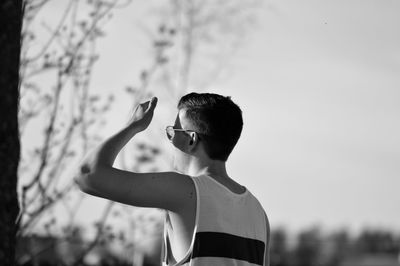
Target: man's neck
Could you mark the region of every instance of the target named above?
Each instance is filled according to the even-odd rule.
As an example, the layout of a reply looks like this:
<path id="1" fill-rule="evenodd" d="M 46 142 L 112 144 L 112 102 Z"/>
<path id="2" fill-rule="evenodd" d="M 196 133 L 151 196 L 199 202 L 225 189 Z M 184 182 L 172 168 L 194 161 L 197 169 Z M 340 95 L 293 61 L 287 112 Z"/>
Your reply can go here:
<path id="1" fill-rule="evenodd" d="M 197 158 L 193 158 L 193 160 L 191 161 L 187 170 L 187 174 L 193 176 L 204 175 L 208 175 L 215 178 L 229 178 L 226 169 L 226 165 L 224 161 L 212 160 L 209 159 L 203 160 Z"/>

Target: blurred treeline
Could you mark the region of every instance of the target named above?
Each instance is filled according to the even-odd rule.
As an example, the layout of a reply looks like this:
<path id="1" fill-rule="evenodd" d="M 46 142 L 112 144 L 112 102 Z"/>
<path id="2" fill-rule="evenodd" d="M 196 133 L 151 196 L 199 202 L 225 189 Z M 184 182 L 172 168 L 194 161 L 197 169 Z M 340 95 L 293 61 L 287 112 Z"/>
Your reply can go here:
<path id="1" fill-rule="evenodd" d="M 279 229 L 272 231 L 271 238 L 271 266 L 311 266 L 315 265 L 326 266 L 344 266 L 373 265 L 380 266 L 399 265 L 400 245 L 400 234 L 381 229 L 366 229 L 362 231 L 357 235 L 353 235 L 345 230 L 339 230 L 328 233 L 322 231 L 317 227 L 313 227 L 298 233 L 292 237 L 283 229 Z"/>
<path id="2" fill-rule="evenodd" d="M 301 231 L 294 235 L 281 228 L 275 229 L 271 233 L 270 266 L 367 266 L 392 266 L 399 265 L 400 245 L 400 235 L 383 229 L 366 229 L 354 236 L 345 230 L 330 232 L 321 231 L 318 227 L 312 227 Z M 32 247 L 38 252 L 35 259 L 18 265 L 76 265 L 82 249 L 87 245 L 77 227 L 68 242 L 55 238 L 36 235 L 25 236 L 18 247 L 17 252 L 19 256 L 32 251 Z M 115 265 L 154 266 L 159 265 L 160 258 L 161 232 L 157 231 L 159 235 L 158 240 L 154 242 L 152 247 L 148 247 L 148 251 L 131 249 L 131 257 L 120 255 L 125 252 L 114 248 L 123 240 L 124 236 L 117 236 L 110 234 L 105 234 L 92 250 L 81 260 L 79 265 Z"/>

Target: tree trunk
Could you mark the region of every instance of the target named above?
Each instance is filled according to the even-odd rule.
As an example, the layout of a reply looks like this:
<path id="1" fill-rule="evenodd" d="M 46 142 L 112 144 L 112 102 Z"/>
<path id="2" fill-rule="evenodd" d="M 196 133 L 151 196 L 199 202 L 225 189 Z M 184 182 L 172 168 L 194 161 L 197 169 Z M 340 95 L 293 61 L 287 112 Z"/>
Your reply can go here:
<path id="1" fill-rule="evenodd" d="M 0 5 L 0 265 L 7 266 L 15 264 L 15 253 L 16 233 L 17 227 L 15 223 L 19 210 L 17 194 L 17 175 L 20 153 L 20 148 L 18 124 L 19 83 L 19 73 L 21 42 L 22 10 L 22 0 L 1 0 Z"/>

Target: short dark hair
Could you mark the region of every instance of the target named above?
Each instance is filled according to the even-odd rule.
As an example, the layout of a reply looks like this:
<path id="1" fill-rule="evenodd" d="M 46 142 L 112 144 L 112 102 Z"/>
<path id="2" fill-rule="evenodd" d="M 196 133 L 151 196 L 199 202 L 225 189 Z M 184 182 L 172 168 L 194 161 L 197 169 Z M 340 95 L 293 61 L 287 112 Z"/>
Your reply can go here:
<path id="1" fill-rule="evenodd" d="M 187 118 L 189 118 L 195 127 L 194 130 L 200 134 L 200 137 L 203 142 L 206 153 L 212 159 L 226 161 L 240 137 L 243 126 L 242 112 L 238 105 L 233 102 L 230 97 L 211 93 L 189 93 L 181 98 L 177 106 L 179 110 L 185 110 Z"/>

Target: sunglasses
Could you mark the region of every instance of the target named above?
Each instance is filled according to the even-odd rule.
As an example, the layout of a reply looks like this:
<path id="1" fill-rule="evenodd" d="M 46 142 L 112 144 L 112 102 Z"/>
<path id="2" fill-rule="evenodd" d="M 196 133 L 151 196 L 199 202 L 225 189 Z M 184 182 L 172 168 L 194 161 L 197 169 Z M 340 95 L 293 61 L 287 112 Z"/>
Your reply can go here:
<path id="1" fill-rule="evenodd" d="M 196 131 L 192 130 L 179 129 L 175 128 L 172 126 L 167 126 L 166 129 L 166 133 L 167 137 L 171 142 L 175 135 L 175 133 L 176 131 L 181 132 L 194 132 L 198 134 Z"/>

